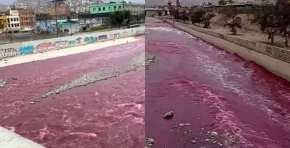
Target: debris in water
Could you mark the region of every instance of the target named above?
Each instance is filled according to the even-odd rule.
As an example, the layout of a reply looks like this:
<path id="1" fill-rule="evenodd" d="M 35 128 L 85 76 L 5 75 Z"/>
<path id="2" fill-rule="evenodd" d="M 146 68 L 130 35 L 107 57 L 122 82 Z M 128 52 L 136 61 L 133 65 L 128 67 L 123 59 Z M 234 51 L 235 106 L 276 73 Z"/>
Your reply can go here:
<path id="1" fill-rule="evenodd" d="M 186 125 L 184 123 L 180 123 L 179 125 L 180 127 L 184 127 Z"/>
<path id="2" fill-rule="evenodd" d="M 174 112 L 172 111 L 165 113 L 163 117 L 165 119 L 172 119 L 174 115 Z"/>

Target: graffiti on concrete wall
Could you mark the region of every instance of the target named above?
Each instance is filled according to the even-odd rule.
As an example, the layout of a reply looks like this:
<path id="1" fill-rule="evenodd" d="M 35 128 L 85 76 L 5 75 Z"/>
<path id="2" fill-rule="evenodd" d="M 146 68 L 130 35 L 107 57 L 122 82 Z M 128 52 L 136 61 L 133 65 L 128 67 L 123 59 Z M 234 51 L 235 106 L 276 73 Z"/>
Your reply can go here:
<path id="1" fill-rule="evenodd" d="M 41 43 L 43 44 L 39 44 L 36 48 L 35 50 L 39 52 L 44 52 L 56 49 L 54 48 L 54 44 L 50 43 Z"/>
<path id="2" fill-rule="evenodd" d="M 88 44 L 93 43 L 95 43 L 97 41 L 97 37 L 85 37 L 85 38 L 84 42 Z"/>
<path id="3" fill-rule="evenodd" d="M 22 55 L 33 54 L 35 49 L 35 47 L 30 45 L 26 46 L 24 46 L 20 47 L 19 51 L 18 51 L 20 55 Z"/>
<path id="4" fill-rule="evenodd" d="M 76 40 L 72 40 L 70 41 L 69 41 L 68 45 L 70 46 L 74 46 L 76 44 Z"/>
<path id="5" fill-rule="evenodd" d="M 100 35 L 99 37 L 98 35 L 98 40 L 107 40 L 108 38 L 108 36 L 106 35 Z"/>
<path id="6" fill-rule="evenodd" d="M 16 56 L 18 53 L 18 51 L 14 48 L 7 48 L 5 49 L 0 49 L 0 59 L 3 59 L 4 58 Z"/>
<path id="7" fill-rule="evenodd" d="M 114 34 L 109 34 L 108 37 L 108 39 L 114 39 Z"/>
<path id="8" fill-rule="evenodd" d="M 124 31 L 122 34 L 123 37 L 125 37 L 129 36 L 129 32 L 128 31 Z"/>
<path id="9" fill-rule="evenodd" d="M 84 43 L 89 44 L 104 40 L 121 38 L 122 37 L 133 36 L 137 34 L 144 34 L 145 32 L 144 27 L 143 29 L 133 28 L 134 29 L 129 29 L 121 31 L 113 31 L 106 34 L 101 33 L 93 34 L 93 36 L 85 37 L 79 37 L 75 39 L 70 39 L 71 37 L 66 40 L 53 39 L 49 40 L 52 42 L 43 43 L 34 45 L 32 41 L 31 45 L 29 42 L 25 43 L 27 45 L 24 45 L 19 48 L 14 48 L 0 49 L 0 59 L 11 57 L 19 55 L 24 55 L 36 53 L 40 52 L 44 52 L 67 47 L 74 46 L 78 44 L 82 44 Z M 10 46 L 13 47 L 13 44 Z"/>
<path id="10" fill-rule="evenodd" d="M 66 48 L 69 44 L 69 42 L 65 40 L 63 41 L 58 41 L 54 42 L 54 46 L 57 48 Z"/>
<path id="11" fill-rule="evenodd" d="M 144 33 L 144 30 L 140 29 L 139 29 L 137 30 L 136 31 L 136 35 L 139 35 Z"/>
<path id="12" fill-rule="evenodd" d="M 130 34 L 131 36 L 135 35 L 135 34 L 134 30 L 131 30 Z"/>
<path id="13" fill-rule="evenodd" d="M 76 39 L 76 44 L 81 44 L 82 42 L 82 37 L 80 37 Z"/>
<path id="14" fill-rule="evenodd" d="M 121 36 L 121 34 L 119 33 L 115 33 L 113 38 L 116 39 L 116 38 L 120 38 Z"/>

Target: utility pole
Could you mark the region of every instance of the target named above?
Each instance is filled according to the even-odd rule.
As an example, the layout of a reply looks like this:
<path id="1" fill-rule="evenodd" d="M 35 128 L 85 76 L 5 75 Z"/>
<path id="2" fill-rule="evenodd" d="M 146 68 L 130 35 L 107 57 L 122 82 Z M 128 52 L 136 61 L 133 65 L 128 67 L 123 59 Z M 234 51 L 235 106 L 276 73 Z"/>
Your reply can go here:
<path id="1" fill-rule="evenodd" d="M 123 12 L 123 24 L 124 22 L 124 0 L 122 0 L 122 4 Z M 124 28 L 124 23 L 123 25 L 123 30 Z"/>

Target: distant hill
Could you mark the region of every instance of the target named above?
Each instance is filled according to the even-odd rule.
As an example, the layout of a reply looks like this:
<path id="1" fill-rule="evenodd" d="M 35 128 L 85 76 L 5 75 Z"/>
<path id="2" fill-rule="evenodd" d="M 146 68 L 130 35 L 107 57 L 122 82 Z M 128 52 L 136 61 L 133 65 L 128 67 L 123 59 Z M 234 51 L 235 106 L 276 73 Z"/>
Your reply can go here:
<path id="1" fill-rule="evenodd" d="M 0 12 L 6 12 L 8 8 L 8 5 L 6 5 L 0 4 Z"/>

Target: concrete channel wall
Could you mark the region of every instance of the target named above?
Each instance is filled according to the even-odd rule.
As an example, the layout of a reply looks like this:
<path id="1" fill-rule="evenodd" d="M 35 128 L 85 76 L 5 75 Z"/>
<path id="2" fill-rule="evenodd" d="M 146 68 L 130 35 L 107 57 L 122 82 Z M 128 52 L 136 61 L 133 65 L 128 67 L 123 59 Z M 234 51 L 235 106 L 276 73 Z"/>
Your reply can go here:
<path id="1" fill-rule="evenodd" d="M 8 44 L 0 45 L 0 60 L 3 59 L 16 56 L 32 54 L 45 52 L 53 50 L 57 50 L 70 47 L 77 46 L 94 43 L 102 41 L 110 40 L 127 37 L 140 35 L 145 34 L 145 26 L 134 28 L 120 30 L 116 30 L 104 32 L 89 33 L 87 34 L 72 36 L 56 38 L 47 39 L 43 40 L 39 40 L 24 42 L 20 42 Z"/>
<path id="2" fill-rule="evenodd" d="M 15 133 L 0 126 L 0 147 L 3 148 L 46 148 L 32 141 L 22 137 L 19 135 Z"/>
<path id="3" fill-rule="evenodd" d="M 240 38 L 235 36 L 218 33 L 210 30 L 194 26 L 193 25 L 188 28 L 181 25 L 175 24 L 168 22 L 177 28 L 200 38 L 232 53 L 236 53 L 243 58 L 254 62 L 275 74 L 290 81 L 290 51 L 286 49 L 272 46 Z"/>

